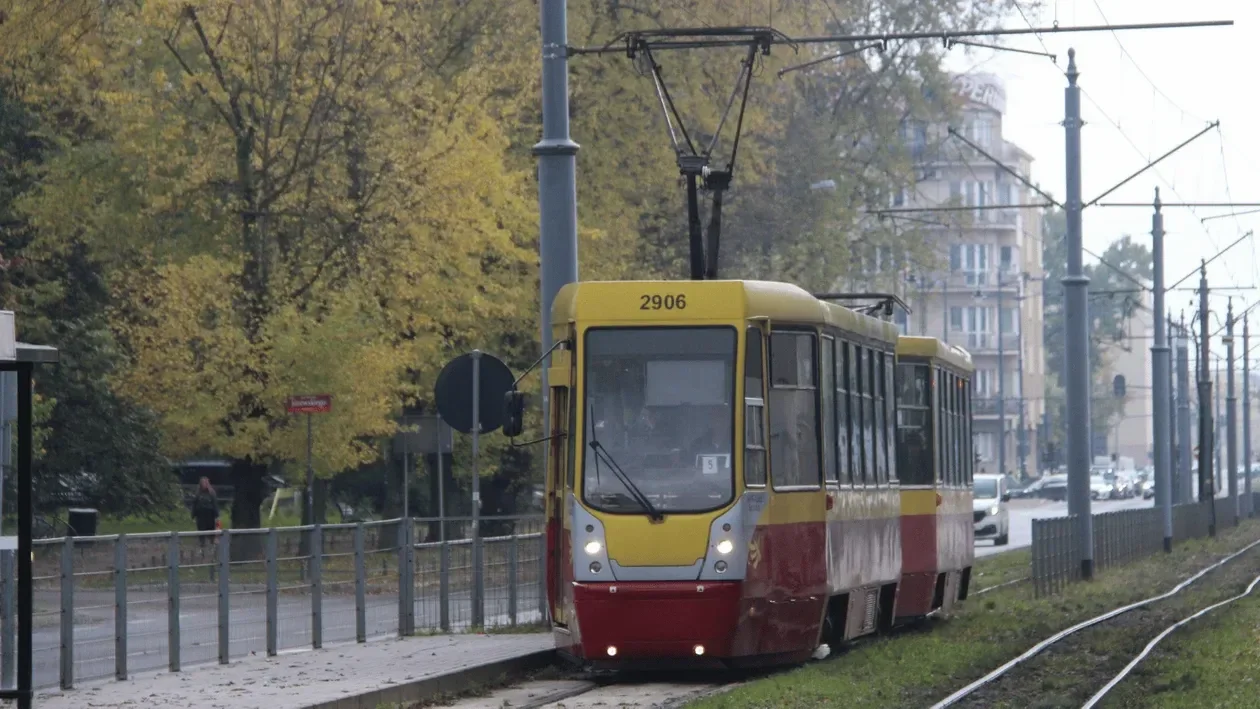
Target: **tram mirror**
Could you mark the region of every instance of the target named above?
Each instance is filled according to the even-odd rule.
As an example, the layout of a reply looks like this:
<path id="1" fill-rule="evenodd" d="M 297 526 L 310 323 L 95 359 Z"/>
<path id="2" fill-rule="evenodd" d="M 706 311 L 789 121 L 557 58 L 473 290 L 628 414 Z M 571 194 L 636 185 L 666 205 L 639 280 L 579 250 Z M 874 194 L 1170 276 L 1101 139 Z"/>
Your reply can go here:
<path id="1" fill-rule="evenodd" d="M 524 411 L 526 403 L 525 393 L 513 390 L 505 393 L 503 403 L 503 433 L 509 437 L 519 436 L 523 430 Z"/>

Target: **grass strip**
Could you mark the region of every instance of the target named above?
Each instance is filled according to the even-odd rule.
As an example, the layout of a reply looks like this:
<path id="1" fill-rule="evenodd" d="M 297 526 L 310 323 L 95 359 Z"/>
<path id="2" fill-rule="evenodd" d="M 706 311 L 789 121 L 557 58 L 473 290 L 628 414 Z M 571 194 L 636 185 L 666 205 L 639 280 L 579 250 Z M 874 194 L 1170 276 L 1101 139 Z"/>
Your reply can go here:
<path id="1" fill-rule="evenodd" d="M 1100 705 L 1109 708 L 1140 707 L 1154 709 L 1250 708 L 1260 705 L 1260 589 L 1251 595 L 1187 625 L 1167 637 Z M 1260 571 L 1260 563 L 1253 560 L 1250 565 L 1252 578 Z"/>
<path id="2" fill-rule="evenodd" d="M 1146 598 L 1168 588 L 1226 554 L 1260 537 L 1260 520 L 1249 520 L 1239 527 L 1222 531 L 1217 538 L 1186 541 L 1168 555 L 1159 555 L 1107 572 L 1091 583 L 1073 584 L 1060 596 L 1034 600 L 1030 585 L 1022 584 L 999 589 L 966 603 L 949 618 L 931 620 L 917 629 L 853 644 L 826 660 L 741 685 L 731 691 L 687 705 L 701 709 L 743 709 L 777 707 L 908 707 L 922 709 L 955 689 L 979 677 L 1057 631 L 1112 608 Z M 1027 565 L 1027 553 L 1014 552 L 976 561 L 976 579 L 992 574 L 993 582 L 1014 572 L 1019 557 Z M 992 585 L 989 581 L 976 581 L 974 589 Z M 1035 692 L 1021 705 L 1032 708 Z M 1238 561 L 1250 562 L 1249 554 Z"/>

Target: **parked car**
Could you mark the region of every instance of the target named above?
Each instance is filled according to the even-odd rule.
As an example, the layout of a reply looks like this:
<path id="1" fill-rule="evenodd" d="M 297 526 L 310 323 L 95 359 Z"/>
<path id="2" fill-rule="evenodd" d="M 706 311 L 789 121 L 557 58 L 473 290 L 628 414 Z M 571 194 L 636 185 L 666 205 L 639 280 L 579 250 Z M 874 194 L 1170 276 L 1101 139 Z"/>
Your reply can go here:
<path id="1" fill-rule="evenodd" d="M 1141 483 L 1141 495 L 1143 499 L 1151 499 L 1154 495 L 1154 481 L 1152 478 L 1148 478 Z"/>
<path id="2" fill-rule="evenodd" d="M 1004 476 L 992 475 L 976 475 L 974 479 L 973 497 L 974 533 L 975 539 L 993 539 L 995 546 L 1005 546 L 1009 540 L 1009 512 L 1006 504 L 1010 498 L 1006 481 Z"/>
<path id="3" fill-rule="evenodd" d="M 1106 500 L 1113 499 L 1116 495 L 1116 489 L 1114 483 L 1107 481 L 1103 475 L 1091 475 L 1090 480 L 1090 495 L 1092 500 Z"/>
<path id="4" fill-rule="evenodd" d="M 1065 501 L 1067 498 L 1067 475 L 1057 475 L 1043 476 L 1036 491 L 1034 492 L 1035 496 L 1045 499 L 1060 501 Z"/>

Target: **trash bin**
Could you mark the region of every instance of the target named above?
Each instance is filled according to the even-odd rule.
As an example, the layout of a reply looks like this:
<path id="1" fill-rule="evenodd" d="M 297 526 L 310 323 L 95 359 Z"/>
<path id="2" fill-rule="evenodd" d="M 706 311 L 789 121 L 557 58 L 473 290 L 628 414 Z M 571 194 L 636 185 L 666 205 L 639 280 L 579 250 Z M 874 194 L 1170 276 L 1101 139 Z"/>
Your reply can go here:
<path id="1" fill-rule="evenodd" d="M 70 528 L 69 532 L 70 536 L 95 536 L 97 532 L 97 527 L 99 514 L 98 510 L 89 508 L 70 508 L 68 512 L 68 524 Z"/>

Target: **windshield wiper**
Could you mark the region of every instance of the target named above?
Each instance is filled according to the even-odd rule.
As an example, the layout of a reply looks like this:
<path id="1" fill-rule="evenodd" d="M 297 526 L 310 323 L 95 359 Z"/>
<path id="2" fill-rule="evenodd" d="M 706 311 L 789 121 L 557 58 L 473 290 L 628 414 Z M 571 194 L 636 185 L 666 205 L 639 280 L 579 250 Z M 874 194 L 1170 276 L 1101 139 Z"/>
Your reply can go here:
<path id="1" fill-rule="evenodd" d="M 650 519 L 654 521 L 660 521 L 665 518 L 652 504 L 639 488 L 633 482 L 628 475 L 624 472 L 598 440 L 595 434 L 593 405 L 591 415 L 591 439 L 590 446 L 595 454 L 597 477 L 599 459 L 603 458 L 615 475 L 635 500 L 647 512 Z"/>

